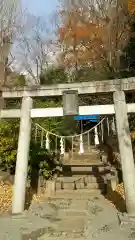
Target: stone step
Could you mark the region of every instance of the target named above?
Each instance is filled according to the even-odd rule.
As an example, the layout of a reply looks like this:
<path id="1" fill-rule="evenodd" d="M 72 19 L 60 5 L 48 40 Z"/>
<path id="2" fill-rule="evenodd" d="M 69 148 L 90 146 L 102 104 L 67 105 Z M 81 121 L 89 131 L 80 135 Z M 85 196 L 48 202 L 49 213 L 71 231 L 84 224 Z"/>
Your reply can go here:
<path id="1" fill-rule="evenodd" d="M 95 183 L 97 182 L 93 183 L 89 183 L 84 187 L 87 189 L 99 189 L 104 190 L 106 188 L 106 184 L 103 182 Z M 76 189 L 79 189 L 79 186 L 77 186 L 78 188 Z"/>
<path id="2" fill-rule="evenodd" d="M 111 175 L 113 175 L 109 167 L 105 168 L 99 168 L 83 167 L 75 167 L 67 166 L 69 167 L 64 167 L 61 172 L 60 175 L 60 177 L 76 177 L 76 178 L 89 176 L 90 179 L 92 176 L 98 179 L 101 178 L 99 179 L 104 178 L 102 179 L 109 177 Z"/>
<path id="3" fill-rule="evenodd" d="M 61 219 L 61 221 L 57 221 L 56 223 L 56 227 L 53 230 L 50 235 L 53 236 L 58 237 L 58 234 L 63 235 L 63 239 L 65 235 L 66 238 L 66 236 L 71 237 L 73 236 L 74 238 L 78 239 L 78 237 L 83 236 L 84 232 L 84 229 L 86 224 L 87 216 L 83 217 L 85 216 L 66 216 Z"/>
<path id="4" fill-rule="evenodd" d="M 77 189 L 86 189 L 84 188 L 93 189 L 99 189 L 97 188 L 104 189 L 105 187 L 105 183 L 103 179 L 94 179 L 94 181 L 89 181 L 92 179 L 87 179 L 82 177 L 77 179 L 70 177 L 72 178 L 70 178 L 66 177 L 68 178 L 58 179 L 56 182 L 56 186 L 55 184 L 56 191 L 62 189 L 74 190 Z"/>
<path id="5" fill-rule="evenodd" d="M 79 235 L 79 236 L 75 233 L 71 236 L 68 236 L 70 235 L 64 232 L 61 232 L 53 235 L 52 233 L 51 236 L 49 236 L 45 234 L 45 235 L 40 237 L 40 238 L 37 239 L 40 240 L 46 240 L 44 239 L 51 240 L 66 240 L 64 239 L 69 240 L 76 240 L 74 239 L 81 240 L 85 240 L 85 238 Z M 76 234 L 77 235 L 77 239 L 76 236 Z"/>
<path id="6" fill-rule="evenodd" d="M 75 189 L 104 189 L 105 187 L 105 183 L 104 182 L 96 183 L 97 182 L 93 183 L 89 183 L 85 184 L 81 182 L 75 182 Z"/>
<path id="7" fill-rule="evenodd" d="M 96 176 L 100 174 L 105 174 L 109 173 L 110 169 L 110 166 L 108 165 L 101 165 L 103 164 L 99 165 L 100 164 L 95 165 L 85 164 L 80 163 L 78 164 L 67 164 L 69 165 L 65 164 L 62 168 L 62 171 L 63 175 L 67 176 L 80 175 L 96 175 Z"/>
<path id="8" fill-rule="evenodd" d="M 102 182 L 98 183 L 94 182 L 96 183 L 87 183 L 86 185 L 82 182 L 77 182 L 69 183 L 65 182 L 67 183 L 63 182 L 65 183 L 60 183 L 58 184 L 57 182 L 56 187 L 56 191 L 59 190 L 63 189 L 66 190 L 66 189 L 69 190 L 84 189 L 104 189 L 105 187 L 105 183 Z"/>
<path id="9" fill-rule="evenodd" d="M 85 148 L 84 149 L 84 153 L 80 154 L 79 152 L 79 148 L 75 149 L 75 151 L 68 153 L 67 151 L 64 155 L 63 160 L 66 159 L 64 160 L 72 159 L 79 160 L 79 159 L 83 160 L 88 159 L 92 160 L 92 159 L 96 161 L 96 159 L 99 159 L 100 161 L 100 151 L 97 149 L 92 149 L 87 147 Z"/>
<path id="10" fill-rule="evenodd" d="M 101 161 L 101 158 L 95 158 L 97 159 L 91 158 L 85 158 L 81 159 L 71 158 L 70 159 L 66 159 L 62 160 L 62 164 L 65 165 L 69 165 L 67 164 L 72 165 L 70 164 L 74 165 L 78 164 L 83 165 L 90 165 L 88 164 L 95 165 L 99 165 L 104 163 Z"/>
<path id="11" fill-rule="evenodd" d="M 84 158 L 80 159 L 76 158 L 73 158 L 69 159 L 65 160 L 67 161 L 63 161 L 63 164 L 69 164 L 67 163 L 72 164 L 78 164 L 76 163 L 84 165 L 83 164 L 87 165 L 86 164 L 88 165 L 89 164 L 95 165 L 94 164 L 96 165 L 101 164 L 101 159 L 99 158 L 93 159 L 95 158 Z"/>
<path id="12" fill-rule="evenodd" d="M 95 165 L 89 165 L 91 164 L 86 165 L 78 164 L 78 165 L 74 163 L 74 165 L 68 164 L 67 166 L 66 164 L 61 167 L 58 170 L 58 176 L 61 177 L 73 177 L 73 176 L 77 178 L 79 177 L 88 176 L 94 176 L 96 177 L 101 176 L 99 177 L 106 176 L 114 173 L 111 171 L 111 167 L 108 165 L 104 165 L 103 167 L 102 163 L 100 166 L 99 164 Z"/>
<path id="13" fill-rule="evenodd" d="M 87 145 L 83 145 L 84 153 L 88 153 L 87 154 L 91 153 L 96 154 L 94 153 L 99 153 L 100 151 L 96 149 L 92 149 Z M 81 144 L 75 144 L 77 145 L 73 147 L 73 152 L 76 154 L 78 151 L 79 153 L 80 145 Z"/>
<path id="14" fill-rule="evenodd" d="M 86 152 L 85 150 L 85 152 L 80 154 L 79 152 L 75 153 L 73 153 L 72 158 L 77 159 L 84 159 L 87 158 L 85 159 L 91 158 L 96 159 L 100 156 L 99 153 L 100 152 L 93 152 L 95 153 L 88 151 Z"/>
<path id="15" fill-rule="evenodd" d="M 67 165 L 72 166 L 72 165 L 75 166 L 73 165 L 77 166 L 75 165 L 80 166 L 84 166 L 82 165 L 87 166 L 100 166 L 101 164 L 104 165 L 99 161 L 88 161 L 90 160 L 86 161 L 87 160 L 84 161 L 80 160 L 76 160 L 72 159 L 74 160 L 66 161 L 63 163 L 63 166 L 69 166 Z"/>
<path id="16" fill-rule="evenodd" d="M 77 158 L 72 158 L 64 160 L 63 163 L 67 164 L 70 163 L 74 163 L 77 164 L 75 163 L 86 164 L 94 164 L 92 165 L 97 164 L 95 165 L 100 164 L 101 164 L 101 159 L 99 158 L 93 158 L 89 157 L 91 158 L 79 158 L 81 159 Z"/>
<path id="17" fill-rule="evenodd" d="M 96 176 L 92 175 L 84 176 L 84 181 L 85 179 L 86 183 L 93 183 L 97 182 L 98 183 L 102 182 L 106 182 L 106 180 L 111 178 L 112 175 L 110 171 L 109 173 L 108 173 L 104 175 L 98 175 Z"/>
<path id="18" fill-rule="evenodd" d="M 60 216 L 58 216 L 58 220 L 54 221 L 55 222 L 53 227 L 52 227 L 48 230 L 48 234 L 46 234 L 38 239 L 44 240 L 46 239 L 50 240 L 51 239 L 59 240 L 59 239 L 63 240 L 68 238 L 68 239 L 72 240 L 75 239 L 82 240 L 82 237 L 84 237 L 85 226 L 86 226 L 87 222 L 87 214 L 83 213 L 79 215 L 77 211 L 73 212 L 74 211 L 67 212 L 70 213 L 66 215 L 66 212 Z M 83 239 L 84 240 L 84 238 Z"/>
<path id="19" fill-rule="evenodd" d="M 100 176 L 88 175 L 83 175 L 85 176 L 79 175 L 81 176 L 77 175 L 79 176 L 65 177 L 61 177 L 57 178 L 56 182 L 65 182 L 69 183 L 73 182 L 71 183 L 76 182 L 84 182 L 85 184 L 90 183 L 96 183 L 103 182 L 105 181 L 105 177 L 107 176 L 102 176 L 98 175 Z M 107 178 L 111 177 L 111 172 L 107 177 L 109 177 Z"/>
<path id="20" fill-rule="evenodd" d="M 84 166 L 99 167 L 103 167 L 101 168 L 106 167 L 110 167 L 110 165 L 106 163 L 107 164 L 105 164 L 98 160 L 93 160 L 85 161 L 72 159 L 72 160 L 65 161 L 65 163 L 63 163 L 63 166 L 71 165 L 75 166 L 74 165 Z"/>
<path id="21" fill-rule="evenodd" d="M 101 191 L 102 193 L 101 189 L 84 189 L 70 190 L 64 189 L 62 190 L 57 190 L 55 194 L 49 198 L 52 199 L 79 199 L 77 200 L 84 199 L 91 199 L 92 196 L 92 198 L 96 197 L 101 196 Z"/>

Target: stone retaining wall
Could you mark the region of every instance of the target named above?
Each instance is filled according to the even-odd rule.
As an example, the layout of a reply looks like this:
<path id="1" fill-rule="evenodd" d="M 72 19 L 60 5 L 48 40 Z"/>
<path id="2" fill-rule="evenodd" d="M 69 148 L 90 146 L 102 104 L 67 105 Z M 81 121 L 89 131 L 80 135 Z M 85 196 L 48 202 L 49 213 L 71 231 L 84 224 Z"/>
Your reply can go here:
<path id="1" fill-rule="evenodd" d="M 109 136 L 106 136 L 105 139 L 103 148 L 104 152 L 105 153 L 107 157 L 107 161 L 113 166 L 118 169 L 121 169 L 121 161 L 120 156 L 118 143 L 117 136 L 113 135 Z"/>

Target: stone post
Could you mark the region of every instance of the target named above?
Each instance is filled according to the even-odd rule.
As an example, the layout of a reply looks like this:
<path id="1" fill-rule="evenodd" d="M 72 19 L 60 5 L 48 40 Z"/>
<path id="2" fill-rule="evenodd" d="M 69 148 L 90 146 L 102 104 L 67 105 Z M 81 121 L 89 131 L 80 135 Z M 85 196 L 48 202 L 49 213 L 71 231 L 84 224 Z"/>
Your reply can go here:
<path id="1" fill-rule="evenodd" d="M 32 99 L 29 97 L 24 97 L 22 101 L 21 115 L 20 128 L 18 144 L 17 157 L 16 167 L 15 178 L 13 195 L 12 206 L 12 213 L 14 214 L 18 214 L 23 212 L 24 211 L 25 201 L 26 188 L 27 178 L 27 170 L 28 166 L 29 150 L 30 141 L 31 131 L 31 117 Z"/>
<path id="2" fill-rule="evenodd" d="M 123 177 L 125 192 L 126 205 L 128 214 L 133 215 L 135 214 L 135 170 L 133 154 L 131 141 L 130 134 L 128 119 L 127 114 L 127 108 L 125 100 L 125 95 L 123 91 L 116 91 L 118 92 L 114 92 L 113 98 L 114 100 L 114 104 L 116 117 L 117 135 L 118 133 L 119 148 L 120 152 L 122 169 Z"/>
<path id="3" fill-rule="evenodd" d="M 95 141 L 95 145 L 99 145 L 99 140 L 97 127 L 96 125 L 94 129 L 95 133 L 95 139 L 94 137 Z"/>
<path id="4" fill-rule="evenodd" d="M 102 140 L 103 138 L 103 142 L 105 145 L 108 140 L 108 131 L 107 124 L 107 120 L 105 119 L 102 123 L 102 131 L 103 135 Z"/>
<path id="5" fill-rule="evenodd" d="M 80 145 L 79 154 L 83 154 L 84 152 L 83 139 L 83 135 L 81 133 L 80 138 Z"/>
<path id="6" fill-rule="evenodd" d="M 4 107 L 4 100 L 2 96 L 2 91 L 0 89 L 0 117 L 1 115 L 1 111 Z"/>
<path id="7" fill-rule="evenodd" d="M 115 122 L 115 118 L 116 117 L 112 116 L 111 123 L 111 130 L 112 134 L 116 135 L 116 129 Z"/>

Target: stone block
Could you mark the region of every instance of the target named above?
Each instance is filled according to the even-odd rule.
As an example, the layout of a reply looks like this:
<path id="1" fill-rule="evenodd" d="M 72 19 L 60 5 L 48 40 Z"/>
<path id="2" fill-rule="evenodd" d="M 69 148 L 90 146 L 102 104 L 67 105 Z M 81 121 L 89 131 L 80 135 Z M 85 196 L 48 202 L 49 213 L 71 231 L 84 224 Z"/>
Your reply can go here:
<path id="1" fill-rule="evenodd" d="M 99 172 L 103 172 L 105 170 L 105 166 L 98 166 L 98 170 Z"/>
<path id="2" fill-rule="evenodd" d="M 87 188 L 90 189 L 104 189 L 105 188 L 105 184 L 103 183 L 88 183 Z"/>
<path id="3" fill-rule="evenodd" d="M 100 157 L 102 163 L 107 163 L 108 158 L 107 155 L 103 154 L 101 154 Z"/>
<path id="4" fill-rule="evenodd" d="M 92 182 L 93 175 L 86 175 L 85 178 L 85 183 L 88 184 L 90 182 Z"/>
<path id="5" fill-rule="evenodd" d="M 85 220 L 84 217 L 78 217 L 74 216 L 70 217 L 72 216 L 68 216 L 64 218 L 59 225 L 58 229 L 60 230 L 58 231 L 71 232 L 76 232 L 80 233 L 84 231 L 85 224 Z"/>
<path id="6" fill-rule="evenodd" d="M 127 213 L 121 213 L 119 212 L 117 213 L 119 225 L 122 227 L 124 224 L 128 225 L 126 224 L 130 224 L 130 226 L 135 228 L 135 214 L 131 215 Z"/>
<path id="7" fill-rule="evenodd" d="M 53 180 L 49 180 L 47 181 L 46 182 L 46 192 L 48 196 L 49 197 L 54 196 L 56 191 L 56 182 Z"/>
<path id="8" fill-rule="evenodd" d="M 65 151 L 64 156 L 63 158 L 64 162 L 69 161 L 70 157 L 70 153 L 66 152 Z"/>
<path id="9" fill-rule="evenodd" d="M 75 188 L 78 189 L 84 189 L 85 185 L 84 182 L 75 182 Z"/>
<path id="10" fill-rule="evenodd" d="M 111 178 L 107 180 L 107 191 L 111 190 L 110 189 L 114 191 L 116 189 L 118 182 L 116 177 L 114 176 L 111 177 Z"/>
<path id="11" fill-rule="evenodd" d="M 58 190 L 62 189 L 62 186 L 61 181 L 57 182 L 56 180 L 56 190 Z"/>
<path id="12" fill-rule="evenodd" d="M 75 188 L 75 183 L 73 182 L 63 182 L 63 189 L 65 189 L 74 190 Z"/>

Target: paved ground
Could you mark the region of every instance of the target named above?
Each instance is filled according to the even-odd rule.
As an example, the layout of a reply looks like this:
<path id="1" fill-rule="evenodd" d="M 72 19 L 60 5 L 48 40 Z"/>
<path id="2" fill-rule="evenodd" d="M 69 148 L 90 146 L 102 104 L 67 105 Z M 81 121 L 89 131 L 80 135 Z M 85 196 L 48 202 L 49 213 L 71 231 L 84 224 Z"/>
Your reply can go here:
<path id="1" fill-rule="evenodd" d="M 131 240 L 135 239 L 135 231 L 132 227 L 127 225 L 122 228 L 119 227 L 117 216 L 117 212 L 113 205 L 112 205 L 101 195 L 99 193 L 92 195 L 88 200 L 82 193 L 82 197 L 71 198 L 63 199 L 55 199 L 45 200 L 39 203 L 32 204 L 30 209 L 21 216 L 16 216 L 4 215 L 0 217 L 0 240 L 54 240 L 62 240 L 67 239 L 71 240 L 75 239 L 82 240 L 86 239 L 91 240 L 112 240 L 116 239 L 123 240 Z"/>

